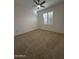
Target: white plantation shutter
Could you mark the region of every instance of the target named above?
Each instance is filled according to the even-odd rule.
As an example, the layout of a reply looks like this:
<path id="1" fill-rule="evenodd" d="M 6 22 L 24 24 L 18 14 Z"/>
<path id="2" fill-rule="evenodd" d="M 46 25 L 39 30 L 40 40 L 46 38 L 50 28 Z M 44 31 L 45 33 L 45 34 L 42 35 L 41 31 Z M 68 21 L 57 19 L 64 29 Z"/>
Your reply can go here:
<path id="1" fill-rule="evenodd" d="M 44 24 L 49 25 L 53 24 L 53 12 L 47 12 L 49 13 L 45 13 L 43 14 Z"/>
<path id="2" fill-rule="evenodd" d="M 44 24 L 47 24 L 47 13 L 44 13 L 43 16 L 44 20 Z"/>

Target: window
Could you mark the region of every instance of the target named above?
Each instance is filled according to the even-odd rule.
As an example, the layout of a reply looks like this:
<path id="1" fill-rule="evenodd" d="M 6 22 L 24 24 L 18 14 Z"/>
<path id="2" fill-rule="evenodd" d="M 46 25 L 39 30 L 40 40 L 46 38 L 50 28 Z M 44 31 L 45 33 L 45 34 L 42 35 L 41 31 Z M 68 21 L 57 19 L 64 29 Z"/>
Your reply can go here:
<path id="1" fill-rule="evenodd" d="M 44 13 L 43 16 L 44 20 L 44 24 L 47 24 L 47 13 Z"/>
<path id="2" fill-rule="evenodd" d="M 44 24 L 49 25 L 53 23 L 52 19 L 53 21 L 53 12 L 47 12 L 49 13 L 45 13 L 43 14 Z"/>

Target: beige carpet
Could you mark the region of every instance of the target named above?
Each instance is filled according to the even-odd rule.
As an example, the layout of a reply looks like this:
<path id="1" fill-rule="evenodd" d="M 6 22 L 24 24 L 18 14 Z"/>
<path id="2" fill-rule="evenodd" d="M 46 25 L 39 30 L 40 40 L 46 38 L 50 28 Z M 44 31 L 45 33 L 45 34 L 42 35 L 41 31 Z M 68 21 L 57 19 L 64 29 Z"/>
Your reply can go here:
<path id="1" fill-rule="evenodd" d="M 32 31 L 21 35 L 15 37 L 14 44 L 14 49 L 15 55 L 26 55 L 26 57 L 17 57 L 14 59 L 64 59 L 64 35 L 59 33 L 52 32 L 44 30 L 34 30 L 36 31 Z"/>

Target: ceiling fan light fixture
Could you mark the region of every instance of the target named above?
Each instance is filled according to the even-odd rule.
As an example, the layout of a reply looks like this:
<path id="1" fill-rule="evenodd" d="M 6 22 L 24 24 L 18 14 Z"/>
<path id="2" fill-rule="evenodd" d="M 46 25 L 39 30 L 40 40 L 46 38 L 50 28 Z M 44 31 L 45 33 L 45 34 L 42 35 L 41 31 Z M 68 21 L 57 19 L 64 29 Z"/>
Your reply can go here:
<path id="1" fill-rule="evenodd" d="M 38 8 L 40 8 L 40 5 L 37 5 Z"/>
<path id="2" fill-rule="evenodd" d="M 37 9 L 41 8 L 40 7 L 44 8 L 46 7 L 42 5 L 45 3 L 47 2 L 45 1 L 39 2 L 42 0 L 33 0 L 36 5 Z"/>

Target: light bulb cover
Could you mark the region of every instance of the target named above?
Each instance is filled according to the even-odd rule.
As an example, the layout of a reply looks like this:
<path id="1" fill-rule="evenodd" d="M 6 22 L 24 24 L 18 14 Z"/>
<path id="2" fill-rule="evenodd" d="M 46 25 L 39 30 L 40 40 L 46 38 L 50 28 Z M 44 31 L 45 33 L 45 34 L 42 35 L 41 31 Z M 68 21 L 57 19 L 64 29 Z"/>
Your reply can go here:
<path id="1" fill-rule="evenodd" d="M 40 5 L 37 5 L 38 8 L 40 8 Z"/>

